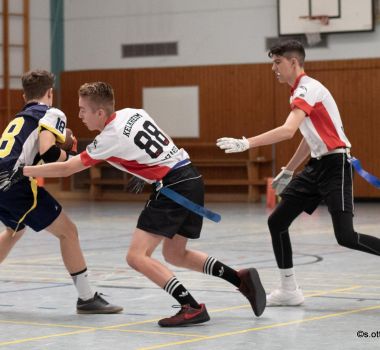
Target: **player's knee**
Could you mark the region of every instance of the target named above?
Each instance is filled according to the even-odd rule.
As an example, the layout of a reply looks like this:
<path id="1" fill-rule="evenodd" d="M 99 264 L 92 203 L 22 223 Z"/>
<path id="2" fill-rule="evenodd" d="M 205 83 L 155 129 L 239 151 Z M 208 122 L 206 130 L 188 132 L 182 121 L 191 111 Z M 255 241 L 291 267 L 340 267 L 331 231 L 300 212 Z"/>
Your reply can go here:
<path id="1" fill-rule="evenodd" d="M 290 225 L 290 223 L 282 218 L 274 212 L 268 217 L 268 227 L 272 238 L 280 237 L 280 233 L 287 231 Z"/>
<path id="2" fill-rule="evenodd" d="M 358 235 L 355 231 L 353 227 L 352 220 L 352 213 L 344 212 L 333 212 L 332 214 L 334 233 L 338 244 L 344 247 L 350 248 L 354 248 L 358 246 Z"/>
<path id="3" fill-rule="evenodd" d="M 72 240 L 78 240 L 78 230 L 76 226 L 73 222 L 69 221 L 66 226 L 63 234 L 63 238 L 69 239 Z"/>
<path id="4" fill-rule="evenodd" d="M 343 237 L 337 237 L 337 243 L 341 246 L 349 248 L 353 247 L 352 246 L 352 242 Z"/>
<path id="5" fill-rule="evenodd" d="M 357 242 L 356 240 L 355 242 L 354 233 L 349 235 L 345 234 L 347 233 L 336 232 L 335 233 L 336 239 L 338 244 L 344 247 L 349 248 L 354 248 Z"/>
<path id="6" fill-rule="evenodd" d="M 277 235 L 275 234 L 280 231 L 279 228 L 279 222 L 277 216 L 272 213 L 268 218 L 267 224 L 271 235 L 273 236 Z"/>
<path id="7" fill-rule="evenodd" d="M 130 251 L 129 250 L 126 257 L 126 261 L 129 266 L 135 270 L 139 270 L 139 259 L 138 255 Z"/>

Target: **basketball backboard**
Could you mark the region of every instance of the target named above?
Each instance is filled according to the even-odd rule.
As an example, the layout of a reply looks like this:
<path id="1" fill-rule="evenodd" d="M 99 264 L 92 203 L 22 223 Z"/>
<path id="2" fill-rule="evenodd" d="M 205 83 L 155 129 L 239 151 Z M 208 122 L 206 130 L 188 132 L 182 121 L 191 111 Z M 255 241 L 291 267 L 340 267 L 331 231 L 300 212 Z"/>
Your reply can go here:
<path id="1" fill-rule="evenodd" d="M 327 24 L 322 26 L 319 31 L 322 33 L 334 33 L 357 32 L 374 31 L 374 5 L 373 0 L 282 0 L 278 0 L 278 25 L 279 35 L 294 35 L 303 34 L 307 31 L 308 19 L 321 16 L 328 16 L 329 19 Z"/>

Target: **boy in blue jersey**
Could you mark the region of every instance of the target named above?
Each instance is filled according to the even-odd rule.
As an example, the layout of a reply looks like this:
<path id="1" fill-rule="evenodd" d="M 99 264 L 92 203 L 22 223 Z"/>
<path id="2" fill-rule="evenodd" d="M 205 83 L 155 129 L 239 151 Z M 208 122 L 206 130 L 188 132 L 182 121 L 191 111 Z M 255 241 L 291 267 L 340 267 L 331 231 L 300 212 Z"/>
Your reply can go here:
<path id="1" fill-rule="evenodd" d="M 51 233 L 59 239 L 63 261 L 73 280 L 78 293 L 77 313 L 116 313 L 122 311 L 121 307 L 110 304 L 97 293 L 92 292 L 87 276 L 87 267 L 81 250 L 76 226 L 62 210 L 61 206 L 43 187 L 37 187 L 35 179 L 25 178 L 10 188 L 0 188 L 0 221 L 5 225 L 5 230 L 0 233 L 0 263 L 4 260 L 18 240 L 24 235 L 27 226 L 38 232 L 44 229 Z M 41 161 L 47 163 L 64 161 L 68 159 L 69 151 L 56 146 L 56 142 L 63 143 L 66 137 L 66 116 L 61 110 L 51 107 L 53 102 L 53 94 L 54 74 L 43 70 L 36 70 L 25 73 L 22 77 L 23 96 L 26 103 L 24 107 L 7 126 L 0 139 L 0 172 L 16 169 L 22 164 L 33 165 Z"/>

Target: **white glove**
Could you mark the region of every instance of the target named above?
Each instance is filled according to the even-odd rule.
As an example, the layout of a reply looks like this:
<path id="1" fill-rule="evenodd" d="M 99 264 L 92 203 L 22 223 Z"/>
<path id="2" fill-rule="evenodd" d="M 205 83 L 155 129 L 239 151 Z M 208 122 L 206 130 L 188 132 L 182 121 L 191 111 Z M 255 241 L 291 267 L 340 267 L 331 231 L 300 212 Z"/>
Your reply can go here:
<path id="1" fill-rule="evenodd" d="M 272 184 L 272 188 L 276 190 L 275 191 L 277 195 L 281 194 L 287 185 L 288 185 L 292 178 L 294 172 L 286 169 L 287 168 L 283 167 L 280 173 L 273 179 Z"/>
<path id="2" fill-rule="evenodd" d="M 248 140 L 244 137 L 241 138 L 243 139 L 238 139 L 232 138 L 224 137 L 217 140 L 216 144 L 220 149 L 225 150 L 225 153 L 234 153 L 246 151 L 248 148 L 249 150 L 249 144 Z"/>

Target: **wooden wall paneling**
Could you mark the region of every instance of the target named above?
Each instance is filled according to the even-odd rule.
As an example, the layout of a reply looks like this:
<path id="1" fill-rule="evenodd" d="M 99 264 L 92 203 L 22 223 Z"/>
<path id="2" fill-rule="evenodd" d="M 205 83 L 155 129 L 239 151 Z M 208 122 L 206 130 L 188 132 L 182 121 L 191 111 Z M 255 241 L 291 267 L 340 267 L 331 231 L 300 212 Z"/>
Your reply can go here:
<path id="1" fill-rule="evenodd" d="M 352 154 L 361 160 L 363 166 L 369 171 L 378 175 L 380 174 L 380 162 L 377 155 L 377 150 L 380 144 L 377 137 L 380 126 L 379 118 L 376 118 L 378 108 L 377 103 L 377 92 L 380 88 L 380 60 L 351 60 L 342 62 L 341 66 L 337 61 L 329 67 L 322 65 L 322 68 L 318 67 L 315 62 L 311 70 L 312 74 L 328 88 L 336 100 L 342 118 L 345 131 L 352 145 Z M 375 198 L 380 196 L 379 191 L 367 183 L 359 176 L 355 174 L 354 189 L 355 197 Z"/>
<path id="2" fill-rule="evenodd" d="M 380 125 L 379 118 L 376 118 L 377 102 L 377 93 L 380 87 L 380 60 L 350 60 L 346 61 L 318 62 L 306 63 L 306 73 L 322 82 L 330 91 L 336 101 L 341 114 L 346 133 L 353 146 L 353 155 L 360 159 L 367 170 L 375 174 L 380 174 L 380 161 L 376 154 L 379 147 L 377 135 Z M 289 95 L 289 87 L 277 83 L 275 96 L 276 104 L 276 120 L 279 126 L 282 122 L 282 117 L 290 112 L 288 101 Z M 283 146 L 281 142 L 277 147 L 277 170 L 288 161 L 295 150 L 300 136 Z M 380 198 L 380 192 L 356 175 L 354 184 L 356 197 Z"/>
<path id="3" fill-rule="evenodd" d="M 290 87 L 277 82 L 271 70 L 271 64 L 247 64 L 245 65 L 231 65 L 165 68 L 130 69 L 71 72 L 65 72 L 62 76 L 62 107 L 65 112 L 76 117 L 74 131 L 79 137 L 90 138 L 94 136 L 76 119 L 78 113 L 77 100 L 77 89 L 84 81 L 107 80 L 114 86 L 117 102 L 116 108 L 131 107 L 142 108 L 142 88 L 150 86 L 175 86 L 198 85 L 200 92 L 200 138 L 191 140 L 197 142 L 214 142 L 218 137 L 225 136 L 238 137 L 255 135 L 282 124 L 290 112 L 289 103 Z M 338 105 L 348 137 L 353 145 L 353 152 L 362 162 L 364 167 L 375 174 L 380 175 L 380 160 L 377 155 L 380 120 L 377 116 L 378 104 L 377 92 L 380 87 L 380 59 L 307 62 L 306 71 L 309 75 L 321 81 L 332 93 Z M 294 139 L 276 144 L 276 170 L 287 163 L 296 149 L 301 138 L 299 133 Z M 355 193 L 357 197 L 380 197 L 380 193 L 356 176 L 355 185 Z M 271 146 L 260 148 L 259 154 L 271 158 Z M 227 170 L 221 170 L 220 176 L 230 176 Z M 270 175 L 270 169 L 264 168 L 264 175 Z M 190 141 L 182 138 L 179 142 Z"/>
<path id="4" fill-rule="evenodd" d="M 24 99 L 23 101 L 22 94 L 23 94 L 22 90 L 16 89 L 10 89 L 9 92 L 10 100 L 12 104 L 10 107 L 10 115 L 7 115 L 7 109 L 4 109 L 6 108 L 0 110 L 0 136 L 10 120 L 13 119 L 14 115 L 21 110 L 24 104 Z M 0 89 L 0 106 L 5 106 L 6 104 L 6 97 L 3 89 Z"/>
<path id="5" fill-rule="evenodd" d="M 62 109 L 69 115 L 78 115 L 77 99 L 77 90 L 80 85 L 87 81 L 105 80 L 111 83 L 115 87 L 116 103 L 116 108 L 130 107 L 141 108 L 142 104 L 142 91 L 143 87 L 160 86 L 179 86 L 198 85 L 200 90 L 201 141 L 215 141 L 216 138 L 225 135 L 238 136 L 253 134 L 264 131 L 273 126 L 273 98 L 273 94 L 270 88 L 270 72 L 267 65 L 240 65 L 236 66 L 187 67 L 169 68 L 144 69 L 68 72 L 62 73 L 62 84 L 61 99 Z M 78 136 L 85 137 L 92 136 L 84 128 L 78 125 Z"/>
<path id="6" fill-rule="evenodd" d="M 277 80 L 273 74 L 274 90 L 275 120 L 275 127 L 281 126 L 285 121 L 291 111 L 289 102 L 290 94 L 290 86 L 286 84 L 280 84 Z M 275 161 L 276 174 L 280 171 L 281 167 L 286 165 L 293 155 L 297 148 L 302 138 L 301 134 L 298 130 L 293 139 L 280 142 L 275 145 L 276 155 L 276 163 Z"/>
<path id="7" fill-rule="evenodd" d="M 75 135 L 79 138 L 92 139 L 96 136 L 97 132 L 90 132 L 78 117 L 79 110 L 78 105 L 78 90 L 81 85 L 87 82 L 102 81 L 110 83 L 113 87 L 115 91 L 116 109 L 121 109 L 132 103 L 133 99 L 134 77 L 134 72 L 131 70 L 101 70 L 97 71 L 64 72 L 61 77 L 61 107 L 68 117 L 68 126 L 73 130 Z"/>

